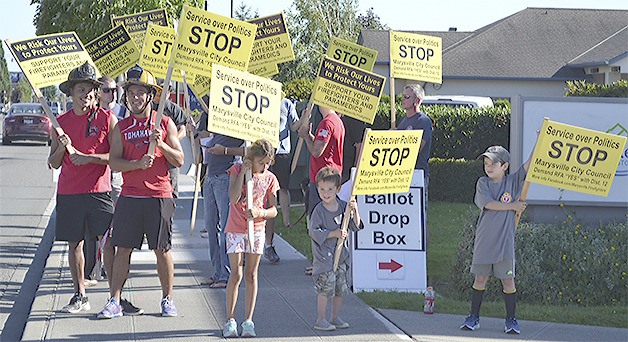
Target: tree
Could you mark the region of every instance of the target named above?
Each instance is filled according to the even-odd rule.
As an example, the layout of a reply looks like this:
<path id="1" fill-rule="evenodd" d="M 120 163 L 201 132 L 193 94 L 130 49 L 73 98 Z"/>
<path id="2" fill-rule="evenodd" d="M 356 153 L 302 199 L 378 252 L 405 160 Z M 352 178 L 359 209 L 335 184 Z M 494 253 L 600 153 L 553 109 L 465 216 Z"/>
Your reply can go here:
<path id="1" fill-rule="evenodd" d="M 111 17 L 137 13 L 149 10 L 162 8 L 166 10 L 169 21 L 172 25 L 175 19 L 179 19 L 182 7 L 184 3 L 195 7 L 202 8 L 204 0 L 111 0 L 89 1 L 63 0 L 31 0 L 31 5 L 37 5 L 36 13 L 33 22 L 36 27 L 36 34 L 40 35 L 71 31 L 75 31 L 84 44 L 92 40 L 111 28 Z"/>
<path id="2" fill-rule="evenodd" d="M 246 21 L 259 17 L 259 13 L 257 9 L 253 10 L 251 6 L 247 6 L 244 2 L 241 2 L 239 6 L 235 9 L 235 12 L 233 16 L 234 18 L 239 20 Z"/>
<path id="3" fill-rule="evenodd" d="M 12 89 L 9 72 L 8 71 L 8 67 L 7 62 L 4 56 L 4 51 L 2 42 L 0 45 L 0 56 L 3 56 L 0 60 L 0 103 L 5 105 L 8 101 Z"/>
<path id="4" fill-rule="evenodd" d="M 18 94 L 14 96 L 20 100 L 16 101 L 13 101 L 15 99 L 12 99 L 12 103 L 13 102 L 31 102 L 34 96 L 34 94 L 31 86 L 26 77 L 22 77 L 19 81 L 14 92 Z"/>
<path id="5" fill-rule="evenodd" d="M 294 0 L 293 5 L 286 15 L 286 19 L 293 44 L 293 49 L 295 53 L 295 61 L 279 64 L 280 73 L 275 78 L 285 84 L 293 79 L 302 78 L 313 80 L 318 69 L 321 60 L 326 51 L 332 37 L 338 37 L 352 42 L 356 41 L 361 29 L 384 29 L 388 27 L 381 24 L 379 16 L 375 14 L 371 8 L 364 14 L 357 14 L 358 0 Z"/>

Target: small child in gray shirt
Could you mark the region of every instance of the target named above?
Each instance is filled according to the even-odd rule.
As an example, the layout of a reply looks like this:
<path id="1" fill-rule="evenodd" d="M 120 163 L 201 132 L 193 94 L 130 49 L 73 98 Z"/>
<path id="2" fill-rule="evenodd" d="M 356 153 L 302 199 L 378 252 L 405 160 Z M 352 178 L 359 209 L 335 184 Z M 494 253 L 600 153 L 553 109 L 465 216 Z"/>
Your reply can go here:
<path id="1" fill-rule="evenodd" d="M 348 228 L 354 231 L 365 228 L 358 212 L 356 199 L 352 198 L 348 203 L 336 198 L 341 186 L 341 176 L 338 171 L 330 167 L 324 167 L 316 175 L 317 188 L 321 201 L 314 209 L 308 223 L 308 231 L 312 241 L 313 267 L 312 275 L 315 281 L 315 286 L 317 294 L 317 319 L 313 329 L 329 331 L 338 328 L 348 328 L 349 324 L 341 320 L 338 316 L 342 302 L 342 296 L 348 294 L 348 284 L 347 275 L 349 267 L 347 263 L 349 252 L 347 247 L 343 246 L 337 269 L 334 273 L 333 267 L 334 257 L 338 238 L 346 238 L 348 232 L 340 230 L 346 206 L 350 206 L 351 212 Z M 332 295 L 331 321 L 326 319 L 327 303 Z"/>

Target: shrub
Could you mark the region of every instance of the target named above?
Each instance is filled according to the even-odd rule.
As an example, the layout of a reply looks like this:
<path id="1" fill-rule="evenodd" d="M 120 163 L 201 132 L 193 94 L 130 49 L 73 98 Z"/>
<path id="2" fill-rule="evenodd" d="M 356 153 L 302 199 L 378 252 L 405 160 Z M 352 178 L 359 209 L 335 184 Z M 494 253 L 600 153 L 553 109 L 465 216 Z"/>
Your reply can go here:
<path id="1" fill-rule="evenodd" d="M 297 78 L 283 85 L 283 90 L 286 94 L 286 98 L 288 98 L 297 101 L 307 101 L 310 97 L 313 85 L 313 82 L 307 79 L 303 78 Z"/>
<path id="2" fill-rule="evenodd" d="M 589 83 L 580 79 L 579 81 L 567 81 L 567 91 L 565 95 L 566 96 L 601 97 L 621 97 L 625 98 L 628 97 L 628 80 L 619 80 L 611 84 L 605 84 Z"/>
<path id="3" fill-rule="evenodd" d="M 567 220 L 557 224 L 524 223 L 519 225 L 516 234 L 516 279 L 518 298 L 529 303 L 546 303 L 555 304 L 574 303 L 584 305 L 609 305 L 626 304 L 628 297 L 628 285 L 626 257 L 628 248 L 625 223 L 617 223 L 599 227 L 585 226 L 572 220 L 568 216 Z M 471 210 L 463 226 L 459 247 L 453 267 L 452 282 L 458 294 L 464 294 L 461 298 L 468 298 L 473 279 L 469 272 L 472 256 L 476 223 L 480 210 Z M 494 299 L 501 298 L 501 283 L 492 277 L 485 296 Z"/>
<path id="4" fill-rule="evenodd" d="M 432 158 L 429 160 L 430 170 L 429 195 L 429 201 L 438 201 L 468 203 L 472 203 L 475 192 L 475 186 L 478 178 L 484 175 L 483 168 L 483 160 L 448 159 Z M 452 191 L 452 184 L 455 183 L 455 191 Z"/>

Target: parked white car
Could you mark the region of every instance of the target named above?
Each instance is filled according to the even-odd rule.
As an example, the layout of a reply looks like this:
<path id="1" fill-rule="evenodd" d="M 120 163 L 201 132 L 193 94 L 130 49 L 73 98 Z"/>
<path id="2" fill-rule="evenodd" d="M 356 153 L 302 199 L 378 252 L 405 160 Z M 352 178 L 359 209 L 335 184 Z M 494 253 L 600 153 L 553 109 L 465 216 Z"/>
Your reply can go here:
<path id="1" fill-rule="evenodd" d="M 474 108 L 481 107 L 492 107 L 494 106 L 491 98 L 489 97 L 472 96 L 454 95 L 436 95 L 432 96 L 426 96 L 421 103 L 422 106 L 426 106 L 441 105 L 457 107 L 470 107 Z"/>

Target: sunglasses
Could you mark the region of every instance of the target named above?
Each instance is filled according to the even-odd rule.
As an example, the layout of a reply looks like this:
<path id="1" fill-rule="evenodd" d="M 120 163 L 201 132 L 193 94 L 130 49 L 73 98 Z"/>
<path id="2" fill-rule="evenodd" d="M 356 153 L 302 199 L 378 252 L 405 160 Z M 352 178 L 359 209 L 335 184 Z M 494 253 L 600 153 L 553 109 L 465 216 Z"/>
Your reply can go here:
<path id="1" fill-rule="evenodd" d="M 116 91 L 116 88 L 101 88 L 101 91 L 106 94 L 112 93 L 112 92 Z"/>

